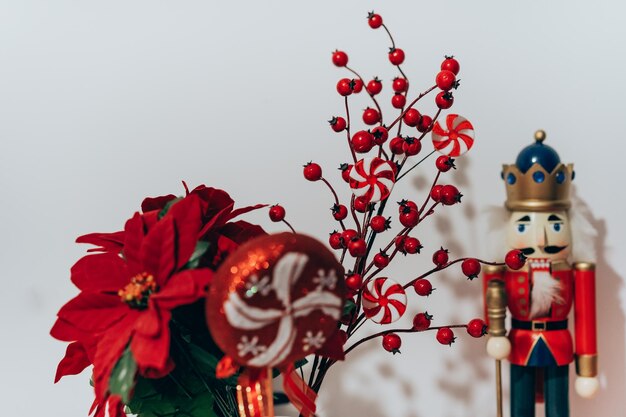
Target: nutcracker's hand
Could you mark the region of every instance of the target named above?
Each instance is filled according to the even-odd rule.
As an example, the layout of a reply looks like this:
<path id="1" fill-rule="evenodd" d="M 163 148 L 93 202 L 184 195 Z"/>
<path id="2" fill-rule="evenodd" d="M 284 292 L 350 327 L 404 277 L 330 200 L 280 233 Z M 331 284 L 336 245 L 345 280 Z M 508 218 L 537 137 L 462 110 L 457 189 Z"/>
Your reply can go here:
<path id="1" fill-rule="evenodd" d="M 497 360 L 506 359 L 509 355 L 511 350 L 511 346 L 510 342 L 508 338 L 503 336 L 497 336 L 495 337 L 490 337 L 488 340 L 486 349 L 489 356 Z"/>
<path id="2" fill-rule="evenodd" d="M 578 395 L 583 398 L 592 398 L 597 392 L 599 388 L 599 382 L 597 377 L 585 377 L 577 376 L 575 383 L 575 389 Z"/>

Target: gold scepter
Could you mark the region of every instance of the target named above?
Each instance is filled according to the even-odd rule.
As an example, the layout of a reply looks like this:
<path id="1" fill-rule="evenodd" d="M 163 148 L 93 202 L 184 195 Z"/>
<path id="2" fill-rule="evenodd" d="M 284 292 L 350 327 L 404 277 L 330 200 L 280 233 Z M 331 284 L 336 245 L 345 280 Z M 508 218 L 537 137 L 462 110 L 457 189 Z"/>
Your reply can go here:
<path id="1" fill-rule="evenodd" d="M 488 332 L 491 337 L 504 337 L 506 333 L 505 323 L 507 302 L 504 287 L 504 282 L 498 279 L 494 279 L 489 281 L 486 293 L 487 315 L 489 322 Z M 496 385 L 497 407 L 497 417 L 503 417 L 502 404 L 502 389 L 501 366 L 501 360 L 496 359 Z"/>

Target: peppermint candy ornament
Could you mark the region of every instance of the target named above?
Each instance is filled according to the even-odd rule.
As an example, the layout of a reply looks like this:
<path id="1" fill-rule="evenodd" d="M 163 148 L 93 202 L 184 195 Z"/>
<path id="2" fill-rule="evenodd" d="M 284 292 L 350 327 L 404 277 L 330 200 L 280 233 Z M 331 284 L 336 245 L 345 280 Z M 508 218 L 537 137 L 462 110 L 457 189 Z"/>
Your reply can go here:
<path id="1" fill-rule="evenodd" d="M 395 183 L 395 166 L 390 162 L 378 157 L 373 158 L 365 158 L 358 161 L 350 171 L 349 178 L 349 183 L 353 193 L 357 197 L 362 197 L 368 202 L 378 202 L 388 198 Z"/>
<path id="2" fill-rule="evenodd" d="M 337 325 L 342 313 L 344 294 L 343 267 L 323 244 L 312 238 L 291 233 L 261 236 L 247 242 L 230 255 L 215 273 L 206 304 L 206 317 L 213 339 L 222 350 L 238 364 L 255 368 L 278 367 L 288 365 L 318 350 L 337 329 Z"/>
<path id="3" fill-rule="evenodd" d="M 455 114 L 450 114 L 446 117 L 445 128 L 437 121 L 434 126 L 432 132 L 432 140 L 434 148 L 442 154 L 452 157 L 457 157 L 467 152 L 473 146 L 474 140 L 474 129 L 471 123 L 463 117 Z"/>
<path id="4" fill-rule="evenodd" d="M 378 277 L 368 282 L 365 287 L 362 294 L 362 304 L 365 316 L 378 324 L 388 324 L 396 321 L 405 313 L 407 302 L 407 298 L 404 288 L 399 284 L 391 279 L 384 277 Z"/>

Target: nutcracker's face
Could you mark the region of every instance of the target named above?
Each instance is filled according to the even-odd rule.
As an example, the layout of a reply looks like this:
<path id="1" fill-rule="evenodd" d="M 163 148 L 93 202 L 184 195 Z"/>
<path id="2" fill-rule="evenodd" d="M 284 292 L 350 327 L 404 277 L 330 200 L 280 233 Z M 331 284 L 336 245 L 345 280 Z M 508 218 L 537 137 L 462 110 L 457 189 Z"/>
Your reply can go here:
<path id="1" fill-rule="evenodd" d="M 529 258 L 546 258 L 553 261 L 567 259 L 571 251 L 572 240 L 568 216 L 565 211 L 545 212 L 532 212 L 516 211 L 511 213 L 507 231 L 507 242 L 510 248 L 519 249 Z"/>

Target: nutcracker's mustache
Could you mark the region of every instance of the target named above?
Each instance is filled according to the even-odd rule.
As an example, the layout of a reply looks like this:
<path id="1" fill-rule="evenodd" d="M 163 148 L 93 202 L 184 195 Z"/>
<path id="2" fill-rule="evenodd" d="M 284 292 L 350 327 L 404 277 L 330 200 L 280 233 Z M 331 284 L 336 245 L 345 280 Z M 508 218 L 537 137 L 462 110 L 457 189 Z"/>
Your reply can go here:
<path id="1" fill-rule="evenodd" d="M 550 245 L 543 248 L 542 252 L 549 254 L 555 254 L 560 252 L 566 248 L 568 246 L 554 246 Z M 520 251 L 526 256 L 528 256 L 534 253 L 535 253 L 535 249 L 530 247 L 526 247 L 528 248 L 521 248 Z"/>

